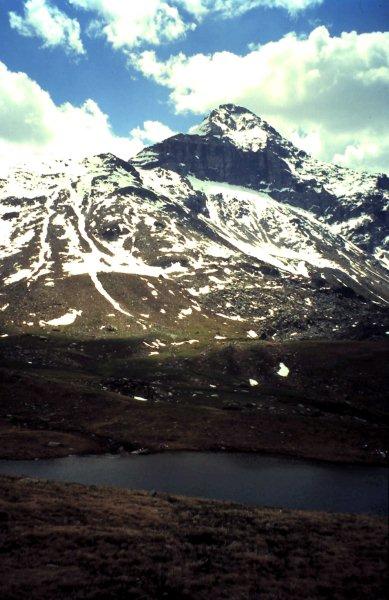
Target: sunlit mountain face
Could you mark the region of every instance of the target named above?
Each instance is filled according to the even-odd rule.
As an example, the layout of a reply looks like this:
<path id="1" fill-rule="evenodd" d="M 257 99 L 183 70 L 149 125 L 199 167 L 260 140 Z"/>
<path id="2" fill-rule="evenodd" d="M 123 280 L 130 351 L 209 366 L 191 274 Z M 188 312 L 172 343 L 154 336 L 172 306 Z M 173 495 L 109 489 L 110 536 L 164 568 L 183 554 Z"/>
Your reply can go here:
<path id="1" fill-rule="evenodd" d="M 244 108 L 229 104 L 220 106 L 189 134 L 178 134 L 148 148 L 128 162 L 106 153 L 81 160 L 52 161 L 32 170 L 15 170 L 1 182 L 1 324 L 3 336 L 11 332 L 60 330 L 99 337 L 113 331 L 142 334 L 156 328 L 189 330 L 204 326 L 224 337 L 246 334 L 267 339 L 380 335 L 385 329 L 385 315 L 389 297 L 385 256 L 384 205 L 388 198 L 389 181 L 385 175 L 373 175 L 319 162 L 285 139 L 264 120 Z"/>

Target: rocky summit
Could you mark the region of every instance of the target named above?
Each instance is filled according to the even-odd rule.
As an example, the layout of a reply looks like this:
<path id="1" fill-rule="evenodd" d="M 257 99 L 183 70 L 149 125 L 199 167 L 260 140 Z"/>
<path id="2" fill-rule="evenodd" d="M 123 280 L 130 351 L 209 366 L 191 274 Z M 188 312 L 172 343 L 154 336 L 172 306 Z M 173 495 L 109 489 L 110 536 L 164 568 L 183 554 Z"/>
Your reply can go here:
<path id="1" fill-rule="evenodd" d="M 188 344 L 196 344 L 195 335 L 206 330 L 212 340 L 241 337 L 274 340 L 310 338 L 370 338 L 384 335 L 387 328 L 388 285 L 385 206 L 389 198 L 389 178 L 384 174 L 373 175 L 319 162 L 286 140 L 266 122 L 244 108 L 229 104 L 220 106 L 188 134 L 178 134 L 139 153 L 133 160 L 125 161 L 109 154 L 43 163 L 40 169 L 16 169 L 0 182 L 1 274 L 0 335 L 61 331 L 78 337 L 147 336 L 153 332 L 180 332 Z M 150 354 L 159 352 L 160 340 L 144 348 Z"/>

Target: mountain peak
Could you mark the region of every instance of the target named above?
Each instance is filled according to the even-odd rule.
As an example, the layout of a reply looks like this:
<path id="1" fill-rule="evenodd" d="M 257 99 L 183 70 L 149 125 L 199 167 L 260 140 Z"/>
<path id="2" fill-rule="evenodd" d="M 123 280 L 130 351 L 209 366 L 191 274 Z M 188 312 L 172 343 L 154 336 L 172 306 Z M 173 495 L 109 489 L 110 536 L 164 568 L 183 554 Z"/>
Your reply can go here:
<path id="1" fill-rule="evenodd" d="M 229 103 L 221 105 L 215 109 L 204 119 L 200 125 L 191 129 L 189 133 L 197 135 L 229 138 L 236 146 L 244 150 L 251 150 L 256 151 L 266 146 L 269 133 L 275 133 L 275 131 L 263 120 L 248 109 Z"/>
<path id="2" fill-rule="evenodd" d="M 257 115 L 245 107 L 231 103 L 226 103 L 220 105 L 211 112 L 211 114 L 216 113 L 228 114 L 233 115 L 238 115 L 247 114 L 251 115 L 257 119 L 260 119 Z"/>

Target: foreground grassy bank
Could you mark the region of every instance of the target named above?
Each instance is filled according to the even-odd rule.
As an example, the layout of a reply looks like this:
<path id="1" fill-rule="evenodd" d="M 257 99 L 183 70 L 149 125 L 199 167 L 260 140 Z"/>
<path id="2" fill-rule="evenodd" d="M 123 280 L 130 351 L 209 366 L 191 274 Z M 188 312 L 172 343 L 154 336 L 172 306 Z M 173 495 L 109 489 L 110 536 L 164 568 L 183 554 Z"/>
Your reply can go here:
<path id="1" fill-rule="evenodd" d="M 134 600 L 177 599 L 297 599 L 306 598 L 348 599 L 385 598 L 386 542 L 386 523 L 382 520 L 370 517 L 249 508 L 228 503 L 120 490 L 6 477 L 0 477 L 0 576 L 3 600 L 95 599 L 109 598 Z"/>

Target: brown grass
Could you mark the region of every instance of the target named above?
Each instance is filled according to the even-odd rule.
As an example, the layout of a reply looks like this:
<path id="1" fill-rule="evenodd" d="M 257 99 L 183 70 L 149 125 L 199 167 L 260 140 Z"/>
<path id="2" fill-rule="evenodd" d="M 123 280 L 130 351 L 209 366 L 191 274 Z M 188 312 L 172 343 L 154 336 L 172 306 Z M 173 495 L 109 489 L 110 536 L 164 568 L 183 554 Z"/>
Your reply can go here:
<path id="1" fill-rule="evenodd" d="M 0 481 L 0 575 L 2 600 L 101 599 L 151 600 L 160 599 L 201 600 L 324 599 L 385 599 L 386 525 L 382 520 L 369 517 L 248 508 L 232 504 L 112 489 L 2 477 Z"/>
<path id="2" fill-rule="evenodd" d="M 302 341 L 284 344 L 243 341 L 219 346 L 210 343 L 197 348 L 185 346 L 155 357 L 143 356 L 145 347 L 141 340 L 92 340 L 83 342 L 25 336 L 12 340 L 7 338 L 0 346 L 0 458 L 28 458 L 60 456 L 77 453 L 115 451 L 122 447 L 129 451 L 143 446 L 155 451 L 163 449 L 213 450 L 220 449 L 277 453 L 308 458 L 371 464 L 385 464 L 389 418 L 386 401 L 388 382 L 387 366 L 388 343 L 381 340 L 354 342 Z M 289 378 L 281 378 L 276 373 L 281 360 L 290 368 Z M 260 381 L 257 387 L 249 388 L 249 377 Z M 149 398 L 147 403 L 134 401 L 134 395 Z"/>

